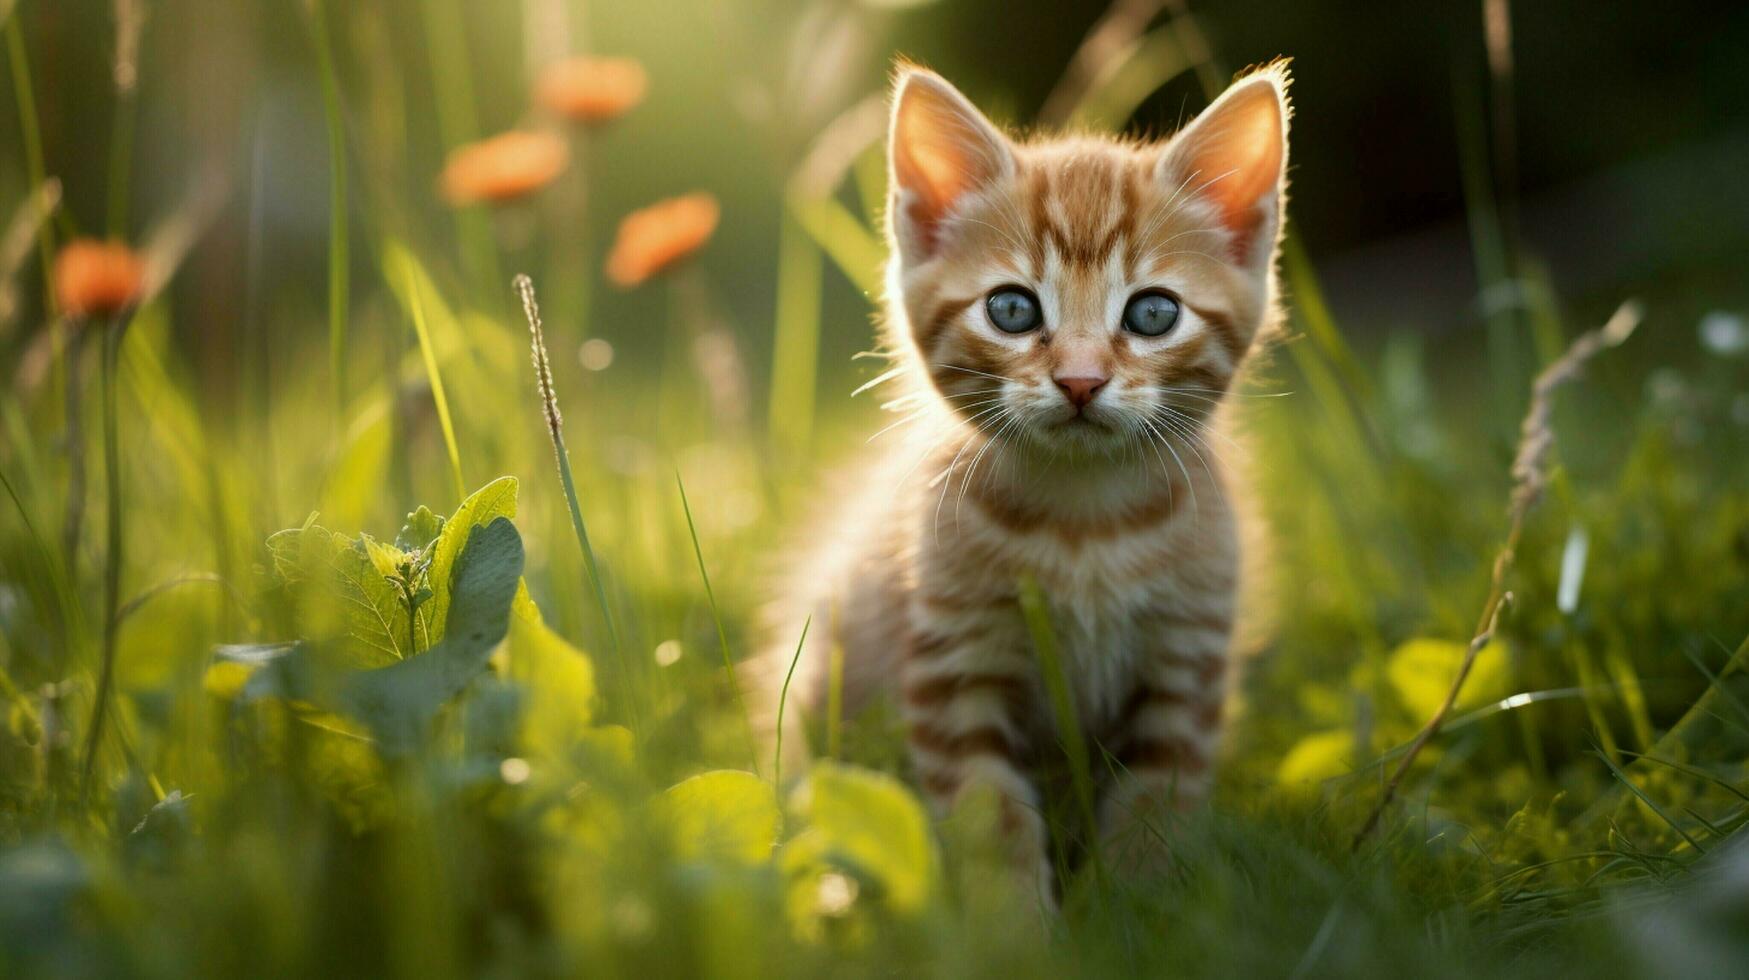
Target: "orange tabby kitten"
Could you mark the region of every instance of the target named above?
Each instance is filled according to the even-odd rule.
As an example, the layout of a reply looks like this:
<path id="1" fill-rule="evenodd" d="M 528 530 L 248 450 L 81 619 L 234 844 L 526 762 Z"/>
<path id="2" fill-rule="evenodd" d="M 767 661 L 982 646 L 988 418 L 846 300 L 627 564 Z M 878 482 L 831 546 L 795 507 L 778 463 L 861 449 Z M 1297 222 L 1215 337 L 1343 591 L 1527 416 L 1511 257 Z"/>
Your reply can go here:
<path id="1" fill-rule="evenodd" d="M 951 85 L 928 70 L 900 69 L 891 115 L 887 343 L 897 361 L 912 444 L 895 446 L 832 502 L 836 509 L 776 619 L 791 635 L 806 614 L 816 627 L 796 666 L 790 702 L 817 709 L 827 688 L 832 646 L 841 648 L 846 711 L 884 687 L 897 688 L 917 781 L 943 811 L 973 785 L 997 790 L 1010 843 L 1047 896 L 1053 889 L 1037 781 L 1039 764 L 1059 749 L 1043 681 L 1019 606 L 1019 582 L 1032 580 L 1045 598 L 1100 790 L 1099 819 L 1108 847 L 1135 846 L 1139 819 L 1206 799 L 1220 726 L 1239 569 L 1237 524 L 1218 457 L 1208 439 L 1233 378 L 1276 310 L 1274 269 L 1285 189 L 1288 73 L 1279 63 L 1242 77 L 1185 130 L 1158 144 L 1088 136 L 1013 138 L 998 130 Z M 761 691 L 771 706 L 792 652 L 779 641 L 762 663 Z"/>

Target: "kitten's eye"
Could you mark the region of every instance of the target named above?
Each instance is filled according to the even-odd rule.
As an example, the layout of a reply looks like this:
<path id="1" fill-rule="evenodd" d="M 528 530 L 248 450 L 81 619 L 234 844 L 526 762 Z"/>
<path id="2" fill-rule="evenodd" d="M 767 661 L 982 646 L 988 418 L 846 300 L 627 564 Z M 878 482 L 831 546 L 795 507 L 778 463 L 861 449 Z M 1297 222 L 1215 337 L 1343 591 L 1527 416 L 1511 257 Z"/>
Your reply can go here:
<path id="1" fill-rule="evenodd" d="M 986 311 L 991 323 L 1004 332 L 1018 334 L 1033 330 L 1042 324 L 1042 312 L 1035 296 L 1029 292 L 1015 287 L 1005 287 L 992 293 L 986 301 Z"/>
<path id="2" fill-rule="evenodd" d="M 1178 322 L 1181 314 L 1180 304 L 1174 297 L 1161 292 L 1144 292 L 1132 297 L 1126 306 L 1122 318 L 1124 328 L 1136 334 L 1151 337 L 1163 336 Z"/>

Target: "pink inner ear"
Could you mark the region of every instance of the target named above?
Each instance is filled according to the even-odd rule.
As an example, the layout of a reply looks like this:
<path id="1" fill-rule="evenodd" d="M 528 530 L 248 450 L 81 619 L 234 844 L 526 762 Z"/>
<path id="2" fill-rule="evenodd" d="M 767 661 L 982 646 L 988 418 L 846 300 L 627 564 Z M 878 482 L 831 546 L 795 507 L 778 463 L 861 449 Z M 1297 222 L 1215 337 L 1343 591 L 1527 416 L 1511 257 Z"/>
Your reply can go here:
<path id="1" fill-rule="evenodd" d="M 1186 136 L 1195 141 L 1185 166 L 1205 185 L 1201 194 L 1220 208 L 1222 225 L 1234 235 L 1233 256 L 1238 261 L 1250 253 L 1256 235 L 1268 215 L 1260 206 L 1265 196 L 1279 184 L 1285 149 L 1280 99 L 1271 85 L 1255 82 L 1247 89 L 1201 117 Z"/>
<path id="2" fill-rule="evenodd" d="M 943 81 L 915 77 L 903 85 L 893 125 L 891 155 L 895 185 L 911 197 L 904 213 L 925 252 L 932 252 L 938 244 L 939 225 L 960 197 L 996 177 L 1002 152 L 998 137 L 969 105 L 959 105 Z"/>

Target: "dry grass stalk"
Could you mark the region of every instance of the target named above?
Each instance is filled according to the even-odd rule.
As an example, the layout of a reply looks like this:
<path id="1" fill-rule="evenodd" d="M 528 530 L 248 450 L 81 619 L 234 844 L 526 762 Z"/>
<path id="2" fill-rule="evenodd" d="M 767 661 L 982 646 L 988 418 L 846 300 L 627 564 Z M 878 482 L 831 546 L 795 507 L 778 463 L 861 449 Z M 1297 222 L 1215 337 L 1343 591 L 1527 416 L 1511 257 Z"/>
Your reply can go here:
<path id="1" fill-rule="evenodd" d="M 1120 60 L 1119 55 L 1132 46 L 1158 14 L 1167 6 L 1166 0 L 1115 0 L 1095 24 L 1073 55 L 1069 65 L 1041 107 L 1038 118 L 1042 125 L 1057 126 L 1064 124 L 1092 88 L 1103 70 Z"/>
<path id="2" fill-rule="evenodd" d="M 144 0 L 115 0 L 116 46 L 113 67 L 113 79 L 117 92 L 124 96 L 131 96 L 136 88 L 138 79 L 138 58 L 141 36 L 147 12 Z"/>
<path id="3" fill-rule="evenodd" d="M 622 656 L 618 636 L 598 564 L 589 540 L 562 432 L 562 419 L 555 394 L 548 351 L 544 339 L 543 324 L 532 280 L 526 274 L 518 274 L 513 281 L 513 287 L 520 299 L 531 334 L 531 355 L 542 405 L 542 411 L 554 449 L 556 462 L 574 530 L 610 644 L 616 658 Z"/>
<path id="4" fill-rule="evenodd" d="M 1476 629 L 1445 698 L 1403 754 L 1386 783 L 1381 797 L 1354 838 L 1353 847 L 1357 849 L 1375 830 L 1383 814 L 1393 800 L 1402 781 L 1427 742 L 1439 733 L 1462 689 L 1479 652 L 1493 639 L 1502 612 L 1512 598 L 1504 583 L 1514 561 L 1527 516 L 1547 485 L 1547 456 L 1555 441 L 1551 421 L 1554 394 L 1560 387 L 1575 379 L 1597 353 L 1625 342 L 1641 321 L 1642 309 L 1636 301 L 1623 302 L 1603 327 L 1583 334 L 1570 345 L 1564 354 L 1541 372 L 1532 385 L 1530 404 L 1522 424 L 1519 446 L 1511 470 L 1514 483 L 1508 506 L 1509 524 L 1506 541 L 1493 562 L 1489 593 Z"/>
<path id="5" fill-rule="evenodd" d="M 16 281 L 18 273 L 36 245 L 39 229 L 53 215 L 61 200 L 60 181 L 51 177 L 25 198 L 13 215 L 0 242 L 0 331 L 4 331 L 10 324 L 18 309 Z"/>

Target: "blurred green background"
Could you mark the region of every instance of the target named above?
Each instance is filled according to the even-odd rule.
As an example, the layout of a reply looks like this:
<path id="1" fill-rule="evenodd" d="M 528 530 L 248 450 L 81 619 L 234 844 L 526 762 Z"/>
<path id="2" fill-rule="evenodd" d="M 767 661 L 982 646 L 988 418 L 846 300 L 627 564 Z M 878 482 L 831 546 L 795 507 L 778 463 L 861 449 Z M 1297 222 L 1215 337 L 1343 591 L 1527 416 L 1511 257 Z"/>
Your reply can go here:
<path id="1" fill-rule="evenodd" d="M 1626 292 L 1665 291 L 1688 312 L 1742 303 L 1741 256 L 1749 247 L 1749 192 L 1735 176 L 1749 167 L 1749 91 L 1737 55 L 1749 41 L 1749 13 L 1729 3 L 1605 4 L 1552 0 L 1512 7 L 1509 117 L 1494 111 L 1481 2 L 1398 5 L 1214 2 L 1195 6 L 1201 33 L 1226 71 L 1285 54 L 1295 59 L 1294 222 L 1310 256 L 1324 269 L 1333 311 L 1352 332 L 1473 327 L 1481 301 L 1466 219 L 1477 181 L 1513 198 L 1526 245 L 1545 262 L 1565 301 L 1594 310 Z M 941 70 L 1000 119 L 1030 121 L 1105 3 L 798 3 L 677 0 L 656 4 L 440 0 L 433 15 L 414 3 L 383 0 L 336 13 L 332 30 L 354 171 L 352 205 L 367 236 L 373 220 L 432 242 L 451 232 L 450 217 L 431 189 L 448 146 L 530 120 L 528 85 L 534 65 L 569 49 L 635 56 L 652 78 L 648 102 L 589 140 L 589 222 L 565 228 L 601 256 L 619 214 L 684 189 L 707 188 L 724 202 L 723 230 L 703 260 L 746 344 L 769 343 L 780 192 L 807 145 L 833 116 L 882 87 L 895 52 Z M 172 289 L 180 338 L 199 364 L 202 396 L 216 407 L 235 403 L 242 334 L 266 329 L 260 311 L 304 304 L 316 311 L 325 259 L 328 160 L 318 72 L 301 3 L 221 4 L 146 2 L 132 176 L 120 230 L 137 237 L 202 175 L 226 177 L 233 193 Z M 88 232 L 110 227 L 107 185 L 116 130 L 111 68 L 117 37 L 110 3 L 23 4 L 19 17 L 34 68 L 48 169 L 64 182 L 70 218 Z M 587 329 L 636 350 L 662 312 L 659 294 L 598 291 Z M 824 364 L 834 371 L 867 342 L 865 307 L 840 276 L 828 276 Z M 1139 105 L 1130 126 L 1165 133 L 1207 100 L 1193 71 L 1171 79 Z M 27 186 L 15 113 L 0 120 L 12 152 L 0 177 L 4 200 L 19 201 Z M 1496 173 L 1490 148 L 1494 126 L 1508 127 L 1511 173 Z M 295 351 L 304 339 L 281 327 L 271 340 Z M 599 281 L 593 267 L 554 271 Z M 446 105 L 454 91 L 473 107 Z"/>

